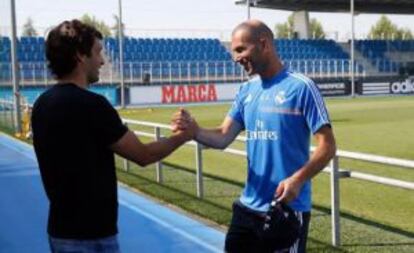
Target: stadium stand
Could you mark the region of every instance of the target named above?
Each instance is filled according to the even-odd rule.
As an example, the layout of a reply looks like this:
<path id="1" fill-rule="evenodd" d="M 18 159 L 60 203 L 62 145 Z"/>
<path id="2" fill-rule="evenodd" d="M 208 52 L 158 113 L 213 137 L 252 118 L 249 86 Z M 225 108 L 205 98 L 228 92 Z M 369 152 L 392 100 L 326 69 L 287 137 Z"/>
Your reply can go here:
<path id="1" fill-rule="evenodd" d="M 313 40 L 289 39 L 281 39 L 273 41 L 282 59 L 288 60 L 295 59 L 293 60 L 302 59 L 312 60 L 327 59 L 347 59 L 349 58 L 348 54 L 343 51 L 333 40 L 327 40 L 317 39 Z"/>
<path id="2" fill-rule="evenodd" d="M 124 59 L 126 62 L 133 61 L 202 61 L 220 61 L 231 60 L 231 56 L 218 39 L 171 39 L 157 38 L 151 39 L 135 38 L 125 37 L 125 44 Z M 118 40 L 114 38 L 106 38 L 105 41 L 106 51 L 110 54 L 112 59 L 119 59 L 119 47 Z"/>
<path id="3" fill-rule="evenodd" d="M 21 37 L 17 42 L 17 58 L 20 64 L 20 75 L 21 79 L 26 80 L 44 80 L 45 76 L 50 79 L 50 74 L 47 69 L 46 64 L 44 48 L 44 37 Z M 11 40 L 7 37 L 0 37 L 0 80 L 9 80 L 11 77 L 11 64 L 10 66 L 11 59 L 10 55 L 11 47 Z"/>
<path id="4" fill-rule="evenodd" d="M 233 62 L 227 44 L 216 39 L 198 38 L 177 39 L 173 38 L 140 38 L 126 37 L 124 41 L 123 70 L 124 78 L 131 82 L 142 83 L 161 82 L 166 80 L 180 82 L 213 80 L 218 81 L 228 81 L 237 78 L 241 79 L 245 78 L 242 68 Z M 282 60 L 290 69 L 318 77 L 337 75 L 341 72 L 345 78 L 350 71 L 349 54 L 339 44 L 332 40 L 312 39 L 277 39 L 274 43 Z M 355 44 L 356 49 L 379 73 L 396 75 L 403 64 L 404 56 L 410 55 L 414 56 L 414 40 L 358 40 Z M 45 58 L 43 37 L 21 37 L 17 44 L 17 55 L 20 65 L 20 76 L 23 81 L 32 81 L 33 84 L 52 78 L 47 68 Z M 115 38 L 110 37 L 104 39 L 104 44 L 108 61 L 108 66 L 105 70 L 110 73 L 111 80 L 115 80 L 119 75 L 119 41 Z M 10 55 L 11 43 L 9 37 L 0 37 L 0 80 L 11 80 L 11 60 Z M 356 62 L 356 69 L 359 74 L 364 73 L 364 63 Z"/>
<path id="5" fill-rule="evenodd" d="M 349 55 L 338 45 L 333 40 L 311 39 L 307 40 L 299 39 L 279 39 L 274 41 L 274 44 L 281 58 L 290 68 L 303 73 L 315 72 L 330 73 L 341 71 L 342 72 L 349 72 Z"/>
<path id="6" fill-rule="evenodd" d="M 355 48 L 360 51 L 365 58 L 368 58 L 371 63 L 377 68 L 379 72 L 398 72 L 399 68 L 401 67 L 401 63 L 396 62 L 392 60 L 386 55 L 392 53 L 399 53 L 414 52 L 414 41 L 410 40 L 405 41 L 399 40 L 392 41 L 390 40 L 359 40 L 355 42 Z"/>
<path id="7" fill-rule="evenodd" d="M 240 75 L 242 70 L 231 62 L 231 55 L 221 43 L 216 39 L 146 39 L 126 38 L 125 45 L 124 60 L 126 63 L 123 70 L 126 78 L 133 77 L 140 77 L 143 72 L 150 72 L 152 78 L 160 79 L 167 77 L 171 74 L 172 78 L 185 78 L 189 76 L 205 78 L 209 76 L 221 77 L 225 75 Z M 297 71 L 304 72 L 318 72 L 331 73 L 340 71 L 345 72 L 349 72 L 349 56 L 332 40 L 295 40 L 281 39 L 274 42 L 279 51 L 281 57 L 289 67 Z M 113 61 L 119 60 L 119 56 L 118 41 L 112 38 L 106 40 L 106 46 L 108 53 Z M 129 63 L 127 62 L 144 62 L 148 63 L 141 66 Z"/>
<path id="8" fill-rule="evenodd" d="M 0 80 L 9 80 L 11 76 L 10 64 L 9 64 L 11 60 L 10 57 L 10 39 L 7 37 L 0 37 Z"/>
<path id="9" fill-rule="evenodd" d="M 179 79 L 186 79 L 190 77 L 201 79 L 212 77 L 221 77 L 231 75 L 241 75 L 241 68 L 236 66 L 231 60 L 231 55 L 218 39 L 186 39 L 156 38 L 148 39 L 126 37 L 125 41 L 123 57 L 125 63 L 123 67 L 125 78 L 143 78 L 148 73 L 152 79 L 162 80 L 166 78 Z M 118 40 L 114 38 L 105 38 L 105 45 L 106 51 L 112 62 L 118 62 L 120 57 Z M 115 68 L 120 64 L 114 64 Z"/>

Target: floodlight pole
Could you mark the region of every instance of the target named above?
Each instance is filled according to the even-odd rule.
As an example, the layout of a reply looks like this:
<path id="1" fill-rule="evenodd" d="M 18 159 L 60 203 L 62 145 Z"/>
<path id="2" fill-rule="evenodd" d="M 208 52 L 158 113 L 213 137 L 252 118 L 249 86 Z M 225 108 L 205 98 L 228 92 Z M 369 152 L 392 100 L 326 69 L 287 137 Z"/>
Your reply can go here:
<path id="1" fill-rule="evenodd" d="M 118 23 L 118 31 L 119 47 L 119 51 L 120 55 L 119 59 L 120 71 L 120 85 L 121 93 L 120 91 L 121 101 L 121 108 L 125 108 L 125 90 L 124 75 L 123 66 L 124 62 L 123 55 L 123 37 L 122 16 L 122 0 L 119 0 L 118 3 L 119 4 L 118 8 L 119 12 Z"/>
<path id="2" fill-rule="evenodd" d="M 247 10 L 247 20 L 250 20 L 251 16 L 250 11 L 250 0 L 246 0 Z"/>
<path id="3" fill-rule="evenodd" d="M 354 0 L 350 0 L 351 2 L 351 97 L 354 98 L 355 96 L 355 70 L 354 66 L 355 62 L 355 57 L 354 52 L 355 48 L 354 45 L 355 35 L 354 28 L 355 30 L 354 21 Z"/>
<path id="4" fill-rule="evenodd" d="M 11 49 L 12 71 L 12 81 L 13 85 L 14 105 L 14 111 L 15 115 L 14 120 L 14 124 L 16 133 L 21 133 L 22 128 L 21 125 L 21 118 L 20 101 L 19 84 L 18 67 L 17 50 L 16 27 L 15 0 L 10 0 L 11 6 L 10 8 L 11 12 Z"/>

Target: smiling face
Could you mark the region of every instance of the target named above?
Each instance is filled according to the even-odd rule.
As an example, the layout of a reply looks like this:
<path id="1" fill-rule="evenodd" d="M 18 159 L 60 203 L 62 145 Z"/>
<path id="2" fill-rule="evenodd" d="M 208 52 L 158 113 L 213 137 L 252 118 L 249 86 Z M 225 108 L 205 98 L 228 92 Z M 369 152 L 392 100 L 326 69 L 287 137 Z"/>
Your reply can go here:
<path id="1" fill-rule="evenodd" d="M 102 51 L 103 47 L 101 42 L 99 39 L 95 39 L 93 46 L 92 45 L 90 56 L 85 56 L 84 61 L 84 67 L 87 80 L 89 84 L 99 81 L 99 71 L 102 65 L 104 64 L 104 60 L 102 55 Z"/>
<path id="2" fill-rule="evenodd" d="M 262 48 L 259 41 L 253 39 L 248 30 L 241 29 L 234 32 L 232 38 L 231 47 L 233 59 L 238 63 L 242 65 L 249 76 L 257 74 L 260 74 L 265 66 L 263 66 L 263 55 Z"/>

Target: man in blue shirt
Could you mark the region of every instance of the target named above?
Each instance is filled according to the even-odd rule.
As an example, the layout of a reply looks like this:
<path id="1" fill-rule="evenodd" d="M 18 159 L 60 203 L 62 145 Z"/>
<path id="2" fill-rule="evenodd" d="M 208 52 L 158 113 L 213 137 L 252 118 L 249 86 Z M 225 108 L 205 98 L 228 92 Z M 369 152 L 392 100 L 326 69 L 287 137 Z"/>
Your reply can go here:
<path id="1" fill-rule="evenodd" d="M 336 146 L 328 113 L 321 95 L 313 81 L 300 74 L 290 72 L 284 68 L 273 45 L 273 32 L 261 21 L 253 20 L 242 23 L 235 28 L 232 34 L 231 48 L 234 60 L 243 66 L 248 75 L 254 77 L 242 85 L 228 114 L 221 126 L 215 129 L 205 129 L 197 126 L 195 140 L 207 146 L 222 149 L 226 148 L 243 129 L 246 133 L 246 140 L 248 175 L 246 184 L 240 198 L 233 206 L 233 217 L 226 237 L 225 252 L 269 252 L 258 235 L 263 223 L 263 214 L 268 210 L 272 199 L 276 196 L 279 201 L 286 203 L 294 210 L 301 224 L 301 229 L 299 238 L 292 247 L 278 252 L 305 252 L 311 205 L 311 184 L 310 179 L 323 169 L 336 152 Z M 197 125 L 186 110 L 180 110 L 173 119 L 173 125 L 178 129 Z M 309 154 L 310 134 L 314 136 L 317 146 L 311 157 Z"/>

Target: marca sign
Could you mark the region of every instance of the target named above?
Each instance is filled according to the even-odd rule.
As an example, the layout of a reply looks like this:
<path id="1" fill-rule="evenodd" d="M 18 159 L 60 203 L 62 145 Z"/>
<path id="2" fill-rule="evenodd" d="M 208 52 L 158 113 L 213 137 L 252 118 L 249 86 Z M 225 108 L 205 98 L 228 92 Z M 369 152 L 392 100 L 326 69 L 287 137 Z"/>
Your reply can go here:
<path id="1" fill-rule="evenodd" d="M 233 101 L 236 94 L 240 87 L 240 83 L 228 83 L 226 84 L 198 84 L 176 85 L 146 86 L 136 86 L 130 88 L 130 105 L 144 105 L 167 104 L 199 103 Z"/>
<path id="2" fill-rule="evenodd" d="M 210 85 L 199 84 L 197 85 L 176 85 L 162 86 L 162 104 L 179 103 L 207 102 L 217 101 L 217 93 L 216 86 L 212 84 Z"/>

